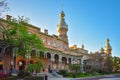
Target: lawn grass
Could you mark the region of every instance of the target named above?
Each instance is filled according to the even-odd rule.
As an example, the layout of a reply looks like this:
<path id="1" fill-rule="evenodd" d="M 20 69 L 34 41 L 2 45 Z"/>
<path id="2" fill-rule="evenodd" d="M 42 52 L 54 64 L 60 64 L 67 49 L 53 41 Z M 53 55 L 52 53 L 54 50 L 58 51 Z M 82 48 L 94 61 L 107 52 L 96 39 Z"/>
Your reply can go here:
<path id="1" fill-rule="evenodd" d="M 111 72 L 113 73 L 109 73 L 112 74 L 120 74 L 120 72 Z"/>
<path id="2" fill-rule="evenodd" d="M 80 73 L 76 74 L 76 76 L 74 77 L 79 78 L 83 78 L 87 77 L 100 76 L 105 75 L 116 74 L 120 74 L 120 72 L 111 72 L 113 73 L 101 74 L 96 74 L 84 73 Z M 69 78 L 73 78 L 73 74 L 72 73 L 68 73 L 67 77 Z"/>
<path id="3" fill-rule="evenodd" d="M 96 76 L 101 76 L 103 74 L 84 74 L 80 73 L 82 74 L 78 74 L 74 77 L 79 78 L 89 77 Z M 73 78 L 73 75 L 71 74 L 66 77 L 70 78 Z"/>

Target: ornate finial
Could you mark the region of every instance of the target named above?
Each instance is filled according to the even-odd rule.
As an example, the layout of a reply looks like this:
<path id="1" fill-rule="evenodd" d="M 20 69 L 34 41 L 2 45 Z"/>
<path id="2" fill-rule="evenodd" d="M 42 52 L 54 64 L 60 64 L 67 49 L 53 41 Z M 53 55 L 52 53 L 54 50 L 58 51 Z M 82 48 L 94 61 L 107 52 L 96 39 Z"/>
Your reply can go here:
<path id="1" fill-rule="evenodd" d="M 60 14 L 60 17 L 63 18 L 64 18 L 65 15 L 63 11 L 63 3 L 61 6 L 62 10 Z"/>
<path id="2" fill-rule="evenodd" d="M 64 18 L 65 15 L 63 11 L 61 11 L 60 16 L 62 18 Z"/>
<path id="3" fill-rule="evenodd" d="M 107 38 L 106 42 L 107 40 L 107 44 L 109 42 L 109 38 Z"/>

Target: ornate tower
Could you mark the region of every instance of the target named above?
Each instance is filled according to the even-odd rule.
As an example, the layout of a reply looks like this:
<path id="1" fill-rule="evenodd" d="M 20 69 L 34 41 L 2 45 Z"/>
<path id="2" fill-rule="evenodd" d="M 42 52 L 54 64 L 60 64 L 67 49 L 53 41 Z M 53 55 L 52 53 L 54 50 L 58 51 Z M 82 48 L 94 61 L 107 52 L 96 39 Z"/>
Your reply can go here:
<path id="1" fill-rule="evenodd" d="M 101 47 L 100 52 L 102 54 L 104 54 L 104 50 L 103 47 Z"/>
<path id="2" fill-rule="evenodd" d="M 82 49 L 84 49 L 84 44 L 82 44 Z"/>
<path id="3" fill-rule="evenodd" d="M 65 21 L 64 16 L 65 18 L 65 15 L 63 11 L 61 11 L 60 16 L 60 21 L 57 26 L 58 34 L 59 38 L 67 42 L 68 42 L 68 35 L 67 37 L 68 26 Z"/>
<path id="4" fill-rule="evenodd" d="M 105 53 L 109 56 L 111 56 L 112 47 L 111 46 L 109 42 L 109 41 L 108 37 L 106 40 Z"/>

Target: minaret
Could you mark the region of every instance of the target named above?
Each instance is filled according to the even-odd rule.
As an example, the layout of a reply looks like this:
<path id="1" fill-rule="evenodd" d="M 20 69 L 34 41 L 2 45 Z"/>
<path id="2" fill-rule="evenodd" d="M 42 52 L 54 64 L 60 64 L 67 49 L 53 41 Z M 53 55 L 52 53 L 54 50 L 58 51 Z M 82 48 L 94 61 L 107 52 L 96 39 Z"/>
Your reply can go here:
<path id="1" fill-rule="evenodd" d="M 100 52 L 102 54 L 104 54 L 104 50 L 103 47 L 101 47 Z"/>
<path id="2" fill-rule="evenodd" d="M 82 44 L 82 49 L 84 49 L 84 44 Z"/>
<path id="3" fill-rule="evenodd" d="M 58 34 L 59 38 L 67 42 L 68 42 L 68 35 L 67 37 L 68 26 L 65 21 L 64 16 L 65 18 L 65 15 L 63 11 L 61 11 L 60 16 L 60 21 L 57 26 Z"/>
<path id="4" fill-rule="evenodd" d="M 111 54 L 112 48 L 109 42 L 109 41 L 108 37 L 106 40 L 105 53 L 109 56 L 111 56 L 112 52 Z"/>

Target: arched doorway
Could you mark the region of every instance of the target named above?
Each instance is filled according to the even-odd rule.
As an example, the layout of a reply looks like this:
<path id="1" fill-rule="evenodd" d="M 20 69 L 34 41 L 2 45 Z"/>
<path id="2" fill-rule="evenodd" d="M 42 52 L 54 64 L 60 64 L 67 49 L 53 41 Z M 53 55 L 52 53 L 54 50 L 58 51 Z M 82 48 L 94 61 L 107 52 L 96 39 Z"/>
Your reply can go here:
<path id="1" fill-rule="evenodd" d="M 33 64 L 35 62 L 32 60 L 30 60 L 30 64 Z"/>
<path id="2" fill-rule="evenodd" d="M 2 47 L 0 45 L 0 70 L 4 69 L 3 68 L 3 64 L 2 57 L 3 59 L 2 52 Z"/>
<path id="3" fill-rule="evenodd" d="M 3 68 L 2 56 L 2 47 L 0 45 L 0 70 L 4 69 Z"/>
<path id="4" fill-rule="evenodd" d="M 2 51 L 2 47 L 0 45 L 0 55 Z"/>
<path id="5" fill-rule="evenodd" d="M 55 64 L 58 64 L 59 62 L 59 57 L 56 53 L 54 57 L 55 59 Z"/>
<path id="6" fill-rule="evenodd" d="M 24 70 L 26 65 L 26 61 L 24 60 L 19 60 L 18 63 L 19 67 L 19 71 Z"/>
<path id="7" fill-rule="evenodd" d="M 46 54 L 47 60 L 48 64 L 47 62 L 48 66 L 47 64 L 48 72 L 52 71 L 51 70 L 52 65 L 51 60 L 51 55 L 48 51 Z"/>
<path id="8" fill-rule="evenodd" d="M 68 58 L 68 64 L 71 64 L 71 58 Z"/>
<path id="9" fill-rule="evenodd" d="M 38 52 L 41 53 L 39 55 L 42 60 L 44 57 L 44 53 L 42 51 Z"/>
<path id="10" fill-rule="evenodd" d="M 51 59 L 51 54 L 47 52 L 47 57 L 50 61 Z"/>
<path id="11" fill-rule="evenodd" d="M 60 55 L 56 54 L 54 56 L 55 59 L 53 68 L 56 70 L 58 70 L 59 60 L 59 56 Z"/>
<path id="12" fill-rule="evenodd" d="M 3 70 L 3 63 L 1 59 L 0 62 L 0 70 Z"/>
<path id="13" fill-rule="evenodd" d="M 66 69 L 67 59 L 66 57 L 62 57 L 62 69 Z"/>
<path id="14" fill-rule="evenodd" d="M 36 56 L 36 50 L 32 50 L 31 52 L 31 56 L 34 57 Z"/>

